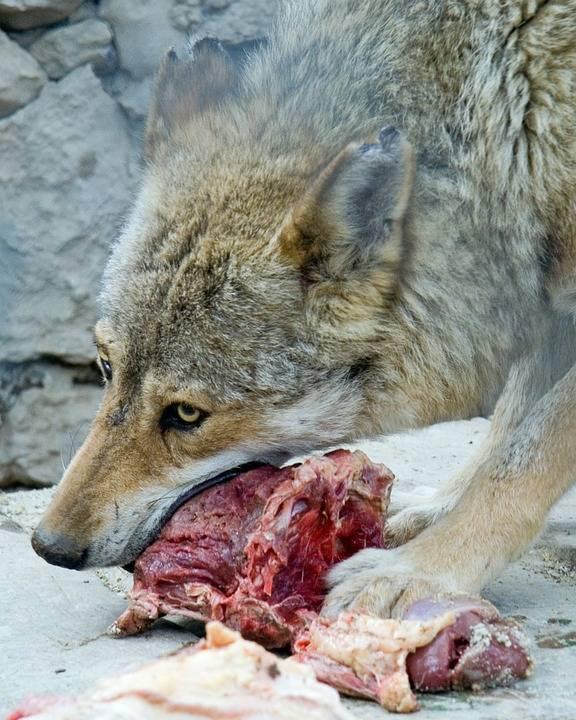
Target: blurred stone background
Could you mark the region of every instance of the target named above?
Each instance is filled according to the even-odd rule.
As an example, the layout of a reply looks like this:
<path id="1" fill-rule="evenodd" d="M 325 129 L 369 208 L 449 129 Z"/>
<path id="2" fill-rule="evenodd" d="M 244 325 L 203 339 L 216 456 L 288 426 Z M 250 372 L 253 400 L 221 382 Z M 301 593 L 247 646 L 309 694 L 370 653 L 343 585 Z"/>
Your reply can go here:
<path id="1" fill-rule="evenodd" d="M 100 380 L 94 364 L 92 333 L 99 279 L 109 248 L 128 209 L 138 180 L 140 140 L 154 74 L 162 54 L 171 46 L 182 46 L 189 35 L 208 34 L 239 48 L 263 37 L 272 17 L 277 0 L 0 0 L 0 487 L 19 485 L 41 486 L 57 482 L 71 456 L 82 441 L 100 398 Z"/>

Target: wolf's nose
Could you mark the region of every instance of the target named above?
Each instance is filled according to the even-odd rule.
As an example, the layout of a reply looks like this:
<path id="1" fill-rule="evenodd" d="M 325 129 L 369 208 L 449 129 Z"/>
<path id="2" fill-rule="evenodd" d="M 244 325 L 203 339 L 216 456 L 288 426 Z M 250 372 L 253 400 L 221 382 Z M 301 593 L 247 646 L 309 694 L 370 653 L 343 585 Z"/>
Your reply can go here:
<path id="1" fill-rule="evenodd" d="M 84 566 L 86 555 L 86 549 L 79 546 L 71 539 L 63 535 L 45 530 L 39 525 L 33 534 L 31 542 L 34 551 L 41 557 L 51 564 L 66 568 L 79 570 Z"/>

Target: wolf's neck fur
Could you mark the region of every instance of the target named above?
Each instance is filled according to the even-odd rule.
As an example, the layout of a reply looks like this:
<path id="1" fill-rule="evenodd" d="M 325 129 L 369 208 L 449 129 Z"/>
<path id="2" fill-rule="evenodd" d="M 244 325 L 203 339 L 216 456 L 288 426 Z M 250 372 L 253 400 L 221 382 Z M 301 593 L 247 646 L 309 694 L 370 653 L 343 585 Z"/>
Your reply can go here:
<path id="1" fill-rule="evenodd" d="M 267 50 L 254 64 L 246 82 L 254 97 L 259 152 L 270 157 L 283 153 L 292 157 L 294 173 L 304 178 L 331 151 L 336 152 L 349 141 L 372 139 L 381 126 L 394 125 L 403 129 L 418 150 L 419 166 L 411 213 L 406 224 L 408 246 L 394 319 L 384 324 L 377 354 L 396 355 L 396 377 L 375 375 L 369 386 L 369 406 L 378 405 L 379 423 L 386 423 L 386 404 L 396 410 L 390 426 L 419 424 L 491 410 L 513 358 L 531 341 L 543 309 L 540 257 L 544 230 L 532 210 L 531 179 L 525 174 L 530 164 L 523 156 L 525 108 L 514 87 L 506 87 L 506 73 L 517 60 L 514 47 L 502 50 L 503 41 L 524 21 L 519 2 L 408 3 L 404 1 L 320 2 L 289 3 Z M 480 46 L 487 62 L 501 55 L 490 75 L 475 53 Z M 399 420 L 396 409 L 405 404 L 407 417 Z M 475 101 L 486 114 L 474 114 Z M 516 144 L 509 128 L 516 123 Z"/>

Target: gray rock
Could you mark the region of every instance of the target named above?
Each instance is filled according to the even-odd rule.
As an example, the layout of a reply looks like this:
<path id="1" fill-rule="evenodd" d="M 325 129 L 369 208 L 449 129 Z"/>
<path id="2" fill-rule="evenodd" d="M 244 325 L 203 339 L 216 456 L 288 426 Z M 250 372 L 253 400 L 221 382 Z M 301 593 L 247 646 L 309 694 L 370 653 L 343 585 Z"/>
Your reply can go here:
<path id="1" fill-rule="evenodd" d="M 16 30 L 24 30 L 61 21 L 71 14 L 81 4 L 81 0 L 0 0 L 0 26 Z"/>
<path id="2" fill-rule="evenodd" d="M 21 47 L 27 50 L 34 42 L 42 36 L 45 31 L 45 28 L 36 28 L 30 30 L 9 32 L 8 36 Z"/>
<path id="3" fill-rule="evenodd" d="M 2 398 L 0 429 L 0 487 L 18 483 L 35 486 L 49 485 L 58 482 L 64 469 L 83 440 L 99 402 L 102 389 L 93 383 L 94 377 L 84 368 L 73 369 L 45 363 L 0 368 L 0 386 L 9 386 Z"/>
<path id="4" fill-rule="evenodd" d="M 39 94 L 47 79 L 44 72 L 33 57 L 14 42 L 4 33 L 0 30 L 0 117 L 6 116 L 30 102 Z"/>
<path id="5" fill-rule="evenodd" d="M 153 78 L 151 76 L 138 81 L 129 79 L 118 90 L 114 97 L 125 111 L 132 122 L 136 124 L 142 123 L 146 118 L 151 97 L 153 85 Z"/>
<path id="6" fill-rule="evenodd" d="M 135 78 L 140 79 L 155 72 L 161 58 L 167 49 L 182 42 L 183 37 L 171 24 L 169 14 L 173 4 L 172 0 L 121 0 L 103 0 L 100 7 L 100 15 L 112 25 L 121 66 Z"/>
<path id="7" fill-rule="evenodd" d="M 83 3 L 68 17 L 68 21 L 71 25 L 89 19 L 98 17 L 97 4 L 98 0 L 89 0 Z"/>
<path id="8" fill-rule="evenodd" d="M 48 356 L 76 363 L 87 363 L 93 360 L 92 328 L 95 318 L 95 301 L 99 280 L 109 248 L 128 206 L 134 185 L 135 153 L 124 116 L 114 101 L 103 91 L 99 81 L 87 66 L 74 71 L 58 83 L 48 83 L 37 101 L 0 123 L 0 266 L 3 271 L 3 321 L 0 327 L 0 359 L 15 362 Z"/>
<path id="9" fill-rule="evenodd" d="M 75 68 L 86 63 L 91 63 L 95 69 L 105 64 L 110 51 L 110 45 L 112 41 L 112 34 L 107 23 L 97 19 L 89 19 L 73 25 L 66 26 L 48 31 L 39 39 L 30 46 L 30 52 L 42 66 L 50 78 L 58 80 Z"/>
<path id="10" fill-rule="evenodd" d="M 218 6 L 218 0 L 206 3 L 211 7 L 220 11 L 212 13 L 207 12 L 202 27 L 202 32 L 218 38 L 224 42 L 237 43 L 266 36 L 269 27 L 275 15 L 278 5 L 278 0 L 235 0 Z"/>
<path id="11" fill-rule="evenodd" d="M 231 4 L 232 0 L 204 0 L 204 5 L 207 9 L 212 10 L 221 10 L 226 7 L 227 7 Z"/>
<path id="12" fill-rule="evenodd" d="M 197 29 L 203 19 L 203 15 L 200 0 L 175 0 L 169 14 L 170 21 L 175 28 L 183 32 L 191 32 Z"/>
<path id="13" fill-rule="evenodd" d="M 140 79 L 154 73 L 163 54 L 172 46 L 180 47 L 190 33 L 209 34 L 227 42 L 236 43 L 261 37 L 265 34 L 277 6 L 277 0 L 188 0 L 143 0 L 136 2 L 129 0 L 102 0 L 100 13 L 112 26 L 120 58 L 121 67 L 129 72 L 133 78 Z"/>

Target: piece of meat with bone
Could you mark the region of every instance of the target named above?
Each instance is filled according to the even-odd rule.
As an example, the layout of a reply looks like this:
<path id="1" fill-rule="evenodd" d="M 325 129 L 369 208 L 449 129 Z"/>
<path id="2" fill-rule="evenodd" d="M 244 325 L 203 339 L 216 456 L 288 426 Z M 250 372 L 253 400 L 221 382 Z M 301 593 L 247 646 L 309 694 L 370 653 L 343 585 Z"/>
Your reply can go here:
<path id="1" fill-rule="evenodd" d="M 417 710 L 419 706 L 411 687 L 406 665 L 408 654 L 421 647 L 433 642 L 435 637 L 455 620 L 454 613 L 448 612 L 424 621 L 382 619 L 356 612 L 344 612 L 333 620 L 322 617 L 313 620 L 294 642 L 295 659 L 312 667 L 318 679 L 349 695 L 375 700 L 392 712 L 405 713 Z"/>
<path id="2" fill-rule="evenodd" d="M 508 685 L 519 679 L 527 677 L 532 671 L 532 664 L 525 635 L 513 620 L 502 617 L 494 606 L 484 599 L 462 595 L 445 595 L 419 601 L 411 606 L 405 615 L 408 620 L 429 621 L 451 611 L 455 616 L 455 622 L 444 629 L 429 645 L 420 648 L 408 657 L 407 665 L 412 685 L 420 691 L 431 692 L 452 689 L 468 689 L 479 690 L 490 687 Z"/>
<path id="3" fill-rule="evenodd" d="M 167 523 L 157 540 L 136 560 L 130 606 L 112 627 L 115 633 L 123 635 L 143 631 L 160 615 L 179 614 L 202 620 L 220 620 L 269 648 L 287 647 L 304 624 L 307 615 L 319 611 L 325 592 L 324 579 L 331 566 L 366 547 L 384 547 L 384 526 L 393 476 L 385 466 L 372 463 L 363 453 L 338 450 L 321 457 L 313 457 L 300 464 L 280 469 L 270 466 L 256 468 L 203 492 L 184 504 Z"/>
<path id="4" fill-rule="evenodd" d="M 312 670 L 293 661 L 279 659 L 255 643 L 243 640 L 239 635 L 216 622 L 207 625 L 207 638 L 195 646 L 150 663 L 140 669 L 101 683 L 96 689 L 76 699 L 56 703 L 29 700 L 11 714 L 7 720 L 18 720 L 28 717 L 38 720 L 208 720 L 262 720 L 269 717 L 279 720 L 353 720 L 352 716 L 342 705 L 336 691 L 317 681 Z"/>
<path id="5" fill-rule="evenodd" d="M 344 693 L 378 701 L 388 710 L 396 712 L 411 712 L 419 707 L 411 688 L 427 693 L 453 689 L 468 689 L 479 690 L 487 687 L 508 685 L 531 674 L 532 665 L 525 636 L 514 621 L 502 618 L 494 606 L 481 598 L 462 595 L 445 595 L 416 602 L 411 606 L 402 620 L 386 620 L 355 612 L 344 612 L 334 620 L 321 617 L 314 620 L 300 634 L 294 644 L 296 659 L 312 666 L 318 678 Z"/>

